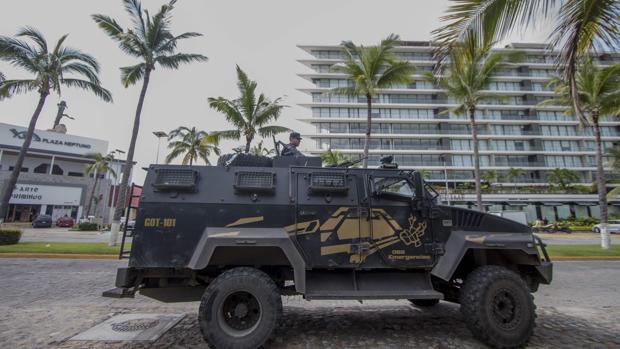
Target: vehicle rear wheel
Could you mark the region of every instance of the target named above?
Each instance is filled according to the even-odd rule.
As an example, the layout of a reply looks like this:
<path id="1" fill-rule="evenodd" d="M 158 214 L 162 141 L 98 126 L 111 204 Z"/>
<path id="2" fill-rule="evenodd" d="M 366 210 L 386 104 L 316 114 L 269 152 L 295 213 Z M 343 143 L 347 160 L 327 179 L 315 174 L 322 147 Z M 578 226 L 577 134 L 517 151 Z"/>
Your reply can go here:
<path id="1" fill-rule="evenodd" d="M 496 348 L 520 348 L 526 344 L 531 336 L 535 325 L 535 307 L 532 296 L 522 278 L 517 274 L 506 268 L 498 266 L 481 266 L 468 275 L 462 288 L 460 297 L 461 311 L 467 326 L 476 338 Z"/>
<path id="2" fill-rule="evenodd" d="M 199 322 L 201 331 L 206 342 L 218 349 L 228 349 L 257 348 L 263 345 L 270 337 L 278 323 L 282 312 L 282 303 L 280 294 L 276 285 L 268 275 L 257 269 L 246 267 L 240 267 L 226 271 L 215 279 L 207 288 L 202 298 L 199 310 Z"/>
<path id="3" fill-rule="evenodd" d="M 437 305 L 439 302 L 439 300 L 437 299 L 422 299 L 414 300 L 416 299 L 412 300 L 408 300 L 414 305 L 420 307 L 429 307 Z"/>

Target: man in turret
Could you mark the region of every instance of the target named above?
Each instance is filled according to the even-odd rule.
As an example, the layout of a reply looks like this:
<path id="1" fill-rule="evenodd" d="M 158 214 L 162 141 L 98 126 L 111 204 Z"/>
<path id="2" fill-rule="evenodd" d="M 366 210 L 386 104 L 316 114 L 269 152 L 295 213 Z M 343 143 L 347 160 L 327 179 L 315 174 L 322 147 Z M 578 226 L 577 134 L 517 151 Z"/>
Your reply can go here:
<path id="1" fill-rule="evenodd" d="M 303 156 L 303 154 L 296 148 L 299 146 L 302 139 L 299 133 L 297 132 L 291 132 L 289 138 L 289 144 L 284 145 L 284 147 L 281 153 L 281 156 Z"/>

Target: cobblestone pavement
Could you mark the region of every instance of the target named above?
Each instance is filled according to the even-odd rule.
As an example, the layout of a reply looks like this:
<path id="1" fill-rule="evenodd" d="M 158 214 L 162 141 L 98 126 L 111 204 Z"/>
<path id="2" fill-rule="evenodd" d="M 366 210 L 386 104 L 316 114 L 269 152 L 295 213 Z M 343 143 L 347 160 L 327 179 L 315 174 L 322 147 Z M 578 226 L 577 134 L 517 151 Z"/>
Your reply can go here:
<path id="1" fill-rule="evenodd" d="M 139 296 L 135 299 L 111 299 L 99 297 L 102 291 L 112 286 L 116 268 L 121 262 L 98 260 L 70 260 L 0 259 L 0 341 L 2 348 L 197 348 L 205 346 L 197 327 L 196 314 L 198 303 L 164 304 Z M 360 303 L 351 301 L 306 301 L 296 296 L 284 298 L 284 317 L 270 348 L 485 348 L 471 336 L 463 323 L 457 305 L 444 302 L 430 309 L 417 308 L 404 301 L 376 301 Z M 537 328 L 529 346 L 533 348 L 620 348 L 620 297 L 616 297 L 620 284 L 620 262 L 557 262 L 554 283 L 550 286 L 542 286 L 536 297 L 538 308 Z M 116 314 L 137 312 L 158 313 L 187 313 L 185 319 L 154 343 L 118 342 L 77 342 L 66 340 Z"/>

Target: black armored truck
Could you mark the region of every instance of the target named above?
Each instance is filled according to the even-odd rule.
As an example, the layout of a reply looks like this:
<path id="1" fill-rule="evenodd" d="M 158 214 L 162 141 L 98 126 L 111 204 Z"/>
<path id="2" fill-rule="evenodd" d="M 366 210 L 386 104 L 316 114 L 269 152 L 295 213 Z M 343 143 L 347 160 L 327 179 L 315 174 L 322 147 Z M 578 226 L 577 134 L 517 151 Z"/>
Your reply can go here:
<path id="1" fill-rule="evenodd" d="M 117 270 L 116 287 L 103 295 L 129 298 L 137 293 L 165 302 L 200 301 L 199 322 L 204 339 L 215 348 L 256 348 L 266 343 L 278 323 L 282 310 L 281 296 L 298 294 L 308 300 L 329 299 L 405 299 L 420 307 L 433 306 L 441 300 L 459 303 L 464 320 L 474 336 L 493 347 L 508 348 L 523 346 L 532 334 L 535 320 L 535 307 L 531 293 L 536 292 L 540 284 L 550 284 L 552 277 L 552 266 L 543 244 L 527 226 L 491 214 L 439 204 L 438 195 L 416 171 L 399 169 L 387 159 L 377 168 L 360 169 L 344 166 L 322 167 L 319 159 L 310 157 L 285 157 L 265 158 L 242 154 L 223 158 L 216 166 L 150 165 L 140 197 L 128 265 Z"/>

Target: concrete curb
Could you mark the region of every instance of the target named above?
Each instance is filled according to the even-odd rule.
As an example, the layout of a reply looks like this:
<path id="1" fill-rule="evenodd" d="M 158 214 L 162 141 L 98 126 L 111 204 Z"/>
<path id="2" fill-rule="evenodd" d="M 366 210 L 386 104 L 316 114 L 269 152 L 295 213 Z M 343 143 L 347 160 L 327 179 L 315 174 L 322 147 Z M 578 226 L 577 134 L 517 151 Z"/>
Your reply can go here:
<path id="1" fill-rule="evenodd" d="M 59 253 L 0 253 L 0 258 L 46 258 L 69 259 L 118 259 L 118 255 L 102 254 L 81 254 Z M 620 260 L 620 256 L 550 256 L 552 262 L 555 261 L 610 261 Z"/>
<path id="2" fill-rule="evenodd" d="M 118 259 L 118 255 L 96 254 L 81 254 L 59 253 L 0 253 L 0 258 L 41 258 L 64 259 Z"/>

